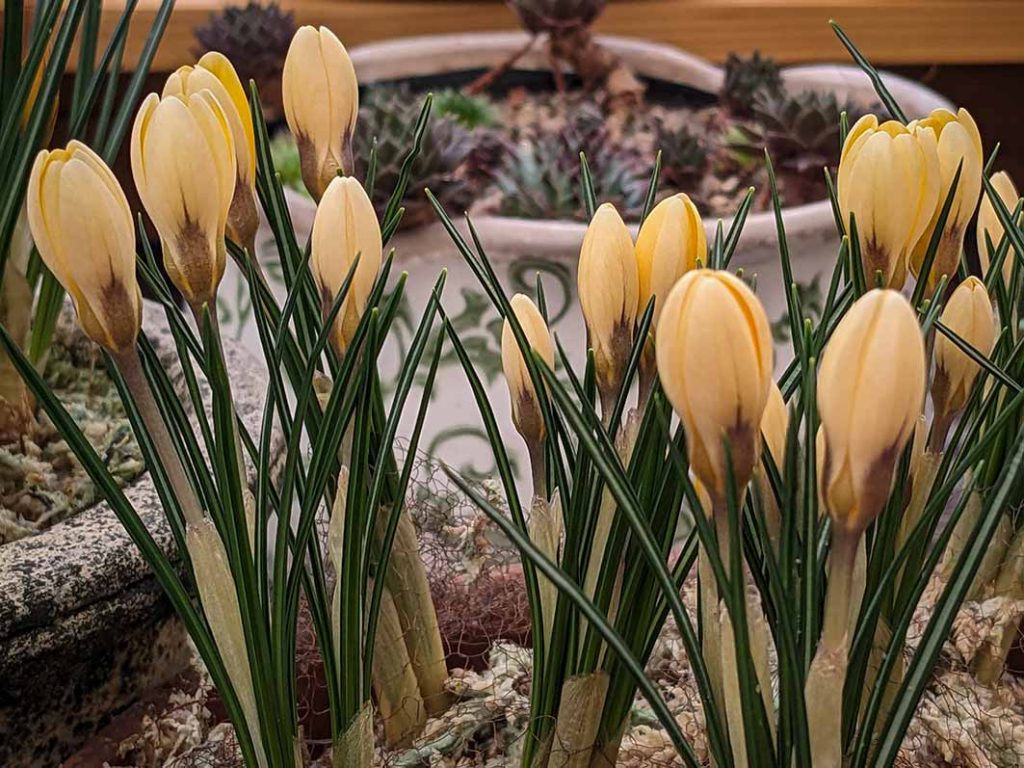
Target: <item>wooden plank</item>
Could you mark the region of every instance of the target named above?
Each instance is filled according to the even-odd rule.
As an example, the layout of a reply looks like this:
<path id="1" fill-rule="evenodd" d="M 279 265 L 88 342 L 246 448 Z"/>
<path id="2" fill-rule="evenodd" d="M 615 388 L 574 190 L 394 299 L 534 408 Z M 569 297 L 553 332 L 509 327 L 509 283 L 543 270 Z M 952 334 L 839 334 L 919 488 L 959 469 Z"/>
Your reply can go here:
<path id="1" fill-rule="evenodd" d="M 722 61 L 730 51 L 747 52 L 758 49 L 786 63 L 848 60 L 827 23 L 831 17 L 839 21 L 862 49 L 876 64 L 971 64 L 1024 62 L 1024 3 L 1019 0 L 613 0 L 595 27 L 601 32 L 643 38 L 675 45 L 714 61 Z M 283 6 L 294 11 L 298 24 L 324 24 L 334 29 L 349 47 L 393 37 L 516 28 L 515 18 L 500 0 L 282 0 Z M 168 71 L 192 59 L 193 29 L 207 20 L 210 12 L 224 4 L 225 0 L 179 0 L 154 63 L 155 71 Z M 160 0 L 139 0 L 125 57 L 128 64 L 136 60 L 146 33 L 151 26 Z M 109 34 L 125 0 L 106 0 L 103 27 Z"/>

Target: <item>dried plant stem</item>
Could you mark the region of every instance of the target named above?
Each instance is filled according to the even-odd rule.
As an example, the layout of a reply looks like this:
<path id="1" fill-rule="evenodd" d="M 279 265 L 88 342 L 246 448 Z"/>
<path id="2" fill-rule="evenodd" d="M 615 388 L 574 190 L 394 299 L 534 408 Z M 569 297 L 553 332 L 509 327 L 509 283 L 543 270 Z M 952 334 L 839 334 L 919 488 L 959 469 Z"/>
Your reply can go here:
<path id="1" fill-rule="evenodd" d="M 734 629 L 725 602 L 718 602 L 719 635 L 721 639 L 722 682 L 723 683 L 726 719 L 728 723 L 729 738 L 736 768 L 747 768 L 748 764 L 742 701 L 735 648 L 735 638 Z"/>
<path id="2" fill-rule="evenodd" d="M 732 621 L 724 601 L 718 600 L 711 611 L 706 612 L 705 639 L 708 640 L 708 628 L 717 626 L 718 658 L 724 708 L 734 760 L 737 766 L 748 765 L 734 630 Z M 759 595 L 744 564 L 741 577 L 744 581 L 744 609 L 747 619 L 747 646 L 750 650 L 766 714 L 774 733 L 774 711 L 769 664 L 769 633 L 761 608 Z M 713 502 L 713 513 L 721 557 L 728 576 L 731 535 L 724 499 Z M 709 665 L 715 662 L 706 659 Z"/>
<path id="3" fill-rule="evenodd" d="M 653 336 L 649 338 L 645 344 L 640 358 L 638 384 L 638 400 L 637 411 L 641 414 L 645 412 L 658 375 L 657 370 L 656 358 L 654 352 Z"/>
<path id="4" fill-rule="evenodd" d="M 407 747 L 422 730 L 427 716 L 413 661 L 411 660 L 398 611 L 390 590 L 386 588 L 381 599 L 373 659 L 373 683 L 388 745 L 392 747 Z"/>
<path id="5" fill-rule="evenodd" d="M 386 580 L 402 630 L 402 636 L 427 713 L 433 716 L 445 711 L 451 703 L 451 694 L 445 689 L 448 673 L 436 612 L 425 567 L 420 554 L 418 537 L 411 517 L 403 511 L 399 518 L 386 576 Z M 377 516 L 380 524 L 384 523 L 386 515 L 382 513 Z"/>
<path id="6" fill-rule="evenodd" d="M 372 768 L 374 755 L 373 724 L 373 710 L 371 702 L 367 702 L 349 725 L 333 747 L 331 764 L 333 768 Z"/>
<path id="7" fill-rule="evenodd" d="M 205 519 L 187 524 L 186 541 L 192 563 L 199 597 L 217 647 L 237 696 L 250 732 L 260 768 L 265 768 L 269 765 L 262 741 L 259 716 L 237 594 L 223 543 L 211 520 Z"/>
<path id="8" fill-rule="evenodd" d="M 409 661 L 411 670 L 418 683 L 419 698 L 426 713 L 432 715 L 445 711 L 451 703 L 451 694 L 444 688 L 448 675 L 446 660 L 435 609 L 425 568 L 420 553 L 418 537 L 411 518 L 404 510 L 399 517 L 385 578 L 389 603 L 399 622 L 400 630 L 397 634 L 403 648 L 394 647 L 395 653 L 401 651 Z M 351 452 L 353 428 L 350 424 L 343 437 L 339 453 L 343 467 L 348 465 Z M 379 545 L 386 530 L 390 510 L 380 509 L 376 517 L 375 534 Z M 323 380 L 318 385 L 317 396 L 323 408 L 329 400 L 332 384 Z M 377 657 L 380 651 L 375 651 L 374 676 L 377 685 Z M 382 601 L 380 621 L 383 625 L 385 607 Z"/>
<path id="9" fill-rule="evenodd" d="M 625 734 L 627 722 L 623 722 L 616 732 L 602 744 L 596 745 L 594 750 L 593 757 L 590 764 L 590 768 L 615 768 L 621 747 L 622 740 Z"/>
<path id="10" fill-rule="evenodd" d="M 842 768 L 842 700 L 848 660 L 851 593 L 854 587 L 853 580 L 860 534 L 852 534 L 833 527 L 832 547 L 828 564 L 828 581 L 825 604 L 823 628 L 817 651 L 808 673 L 805 691 L 812 763 L 817 768 Z"/>
<path id="11" fill-rule="evenodd" d="M 161 413 L 151 390 L 136 349 L 134 348 L 112 357 L 134 399 L 135 404 L 144 423 L 182 511 L 187 525 L 199 524 L 205 517 L 194 491 L 189 483 L 183 466 L 174 446 Z"/>
<path id="12" fill-rule="evenodd" d="M 973 490 L 951 536 L 939 568 L 940 575 L 943 580 L 948 581 L 978 522 L 982 508 L 982 501 L 979 491 Z M 972 481 L 969 470 L 964 479 L 966 484 L 971 485 Z M 981 583 L 976 575 L 975 584 Z M 968 594 L 967 600 L 972 599 L 972 594 Z M 996 538 L 998 540 L 998 532 Z"/>
<path id="13" fill-rule="evenodd" d="M 531 516 L 529 522 L 529 537 L 547 557 L 556 563 L 560 560 L 558 556 L 562 533 L 562 519 L 560 499 L 557 493 L 550 504 L 539 496 L 534 496 Z M 546 647 L 550 644 L 558 595 L 557 587 L 545 576 L 539 574 L 538 583 L 543 621 L 543 635 Z"/>
<path id="14" fill-rule="evenodd" d="M 724 683 L 722 677 L 722 646 L 720 624 L 718 614 L 719 594 L 709 555 L 702 547 L 698 555 L 698 568 L 700 599 L 700 615 L 702 631 L 702 654 L 706 666 L 713 698 L 720 711 L 724 711 L 725 701 Z"/>
<path id="15" fill-rule="evenodd" d="M 977 680 L 985 686 L 994 687 L 1002 675 L 1010 648 L 1021 630 L 1022 618 L 1021 611 L 1008 611 L 994 631 L 994 640 L 985 645 L 974 660 L 974 673 Z M 1024 527 L 1017 533 L 1008 549 L 995 581 L 995 596 L 1011 601 L 1024 601 Z"/>
<path id="16" fill-rule="evenodd" d="M 758 466 L 755 470 L 754 477 L 754 490 L 758 495 L 761 507 L 761 512 L 764 518 L 774 555 L 779 556 L 779 545 L 781 530 L 781 520 L 778 503 L 773 492 L 768 478 L 762 467 Z"/>
<path id="17" fill-rule="evenodd" d="M 590 674 L 568 678 L 563 684 L 550 757 L 547 764 L 548 768 L 589 768 L 602 716 L 609 680 L 608 674 L 602 670 Z"/>
<path id="18" fill-rule="evenodd" d="M 537 40 L 537 35 L 531 35 L 527 43 L 495 67 L 489 70 L 465 87 L 465 93 L 472 95 L 482 93 L 486 90 L 495 82 L 514 67 L 516 63 L 533 48 Z"/>
<path id="19" fill-rule="evenodd" d="M 972 600 L 984 600 L 992 596 L 995 581 L 1010 545 L 1013 534 L 1013 526 L 1009 515 L 1004 514 L 999 521 L 996 532 L 987 551 L 982 559 L 967 599 Z"/>

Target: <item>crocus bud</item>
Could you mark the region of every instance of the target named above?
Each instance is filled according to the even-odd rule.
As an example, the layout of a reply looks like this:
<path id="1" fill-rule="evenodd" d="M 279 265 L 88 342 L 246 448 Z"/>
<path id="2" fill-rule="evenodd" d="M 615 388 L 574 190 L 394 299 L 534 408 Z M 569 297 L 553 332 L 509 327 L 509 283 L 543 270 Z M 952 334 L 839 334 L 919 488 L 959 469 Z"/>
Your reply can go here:
<path id="1" fill-rule="evenodd" d="M 352 177 L 335 177 L 328 186 L 317 208 L 312 230 L 311 247 L 311 267 L 325 317 L 329 314 L 358 255 L 359 261 L 348 291 L 337 314 L 331 340 L 339 354 L 344 353 L 351 341 L 366 307 L 367 301 L 380 270 L 382 254 L 382 237 L 375 211 L 362 185 Z"/>
<path id="2" fill-rule="evenodd" d="M 510 324 L 506 318 L 503 327 L 501 341 L 502 365 L 511 398 L 513 424 L 528 444 L 538 445 L 546 435 L 537 395 L 523 356 L 517 343 Z M 511 306 L 531 349 L 539 355 L 549 367 L 554 367 L 554 352 L 550 333 L 542 315 L 532 300 L 523 294 L 516 294 L 511 300 Z"/>
<path id="3" fill-rule="evenodd" d="M 631 350 L 638 306 L 638 273 L 632 239 L 620 215 L 612 205 L 605 203 L 598 208 L 588 228 L 582 245 L 578 268 L 578 292 L 588 332 L 588 342 L 594 353 L 598 387 L 606 414 L 618 393 Z"/>
<path id="4" fill-rule="evenodd" d="M 303 181 L 310 194 L 318 201 L 337 173 L 351 173 L 353 169 L 352 143 L 358 112 L 358 85 L 353 65 L 345 48 L 332 31 L 325 27 L 303 26 L 295 33 L 286 56 L 282 76 L 283 104 L 288 125 L 297 142 Z"/>
<path id="5" fill-rule="evenodd" d="M 259 222 L 256 204 L 256 162 L 254 130 L 249 106 L 243 86 L 231 62 L 222 53 L 211 51 L 202 56 L 194 67 L 182 66 L 168 78 L 162 93 L 163 98 L 170 96 L 188 97 L 205 89 L 211 92 L 220 106 L 231 130 L 236 158 L 236 178 L 233 196 L 227 219 L 227 231 L 230 238 L 243 247 L 251 248 Z"/>
<path id="6" fill-rule="evenodd" d="M 760 301 L 740 279 L 724 271 L 700 269 L 686 273 L 667 296 L 656 335 L 656 358 L 663 388 L 685 427 L 691 468 L 718 501 L 725 499 L 726 468 L 723 441 L 729 440 L 735 482 L 740 493 L 749 481 L 760 452 L 760 426 L 770 388 L 773 365 L 773 345 L 769 323 Z"/>
<path id="7" fill-rule="evenodd" d="M 131 160 L 134 179 L 143 204 L 161 238 L 164 265 L 171 280 L 194 309 L 213 303 L 225 265 L 225 230 L 236 182 L 236 158 L 230 123 L 211 90 L 204 89 L 196 93 L 159 97 L 152 93 L 143 101 L 134 124 L 131 143 Z"/>
<path id="8" fill-rule="evenodd" d="M 72 298 L 83 330 L 93 340 L 114 354 L 133 349 L 141 323 L 142 302 L 135 271 L 135 238 L 132 217 L 125 195 L 110 169 L 96 153 L 80 142 L 73 140 L 63 149 L 39 152 L 31 171 L 26 203 L 30 228 L 39 253 L 45 264 Z"/>
<path id="9" fill-rule="evenodd" d="M 789 413 L 784 400 L 777 384 L 773 380 L 769 388 L 769 392 L 761 422 L 761 432 L 773 461 L 781 473 L 785 458 L 787 435 L 789 423 Z"/>
<path id="10" fill-rule="evenodd" d="M 959 336 L 986 357 L 990 355 L 996 340 L 996 324 L 991 300 L 983 282 L 972 275 L 958 285 L 950 297 L 941 315 L 942 324 Z M 932 397 L 936 414 L 953 415 L 964 408 L 980 368 L 971 358 L 944 335 L 940 333 L 935 338 L 935 357 L 936 365 L 932 389 Z"/>
<path id="11" fill-rule="evenodd" d="M 939 177 L 939 194 L 926 231 L 913 250 L 910 266 L 915 277 L 919 275 L 932 236 L 937 226 L 940 213 L 958 168 L 962 164 L 961 175 L 928 278 L 928 288 L 930 294 L 943 274 L 952 278 L 958 266 L 966 229 L 974 214 L 981 188 L 981 176 L 984 163 L 981 137 L 975 122 L 967 110 L 961 108 L 956 115 L 945 109 L 934 110 L 929 117 L 911 122 L 908 126 L 924 144 L 934 143 L 938 157 Z"/>
<path id="12" fill-rule="evenodd" d="M 876 272 L 881 272 L 885 286 L 898 289 L 904 285 L 909 255 L 926 230 L 939 196 L 938 160 L 933 143 L 920 141 L 907 127 L 894 120 L 879 124 L 876 115 L 865 115 L 851 128 L 842 150 L 837 183 L 838 200 L 845 224 L 849 227 L 851 216 L 855 218 L 866 280 L 869 286 L 874 285 Z"/>
<path id="13" fill-rule="evenodd" d="M 681 193 L 665 199 L 653 209 L 641 227 L 635 249 L 638 274 L 639 295 L 638 314 L 644 313 L 651 298 L 655 300 L 652 328 L 656 328 L 664 300 L 671 288 L 685 272 L 697 268 L 698 262 L 707 265 L 707 246 L 703 223 L 695 205 L 687 195 Z"/>
<path id="14" fill-rule="evenodd" d="M 908 301 L 896 291 L 875 289 L 862 296 L 843 317 L 825 349 L 818 377 L 818 406 L 824 438 L 823 499 L 836 528 L 846 533 L 860 534 L 881 510 L 889 494 L 895 464 L 911 435 L 922 409 L 926 383 L 926 368 L 923 338 L 915 314 Z"/>
<path id="15" fill-rule="evenodd" d="M 989 250 L 986 238 L 991 241 L 993 249 L 998 248 L 1004 234 L 1004 229 L 987 194 L 983 194 L 978 214 L 977 231 L 977 244 L 980 262 L 984 273 L 987 275 L 993 254 Z M 1020 197 L 1010 176 L 1003 170 L 991 176 L 990 181 L 1001 200 L 1012 216 Z M 1001 273 L 1007 286 L 1011 278 L 1014 261 L 1014 252 L 1011 247 L 1003 261 Z"/>

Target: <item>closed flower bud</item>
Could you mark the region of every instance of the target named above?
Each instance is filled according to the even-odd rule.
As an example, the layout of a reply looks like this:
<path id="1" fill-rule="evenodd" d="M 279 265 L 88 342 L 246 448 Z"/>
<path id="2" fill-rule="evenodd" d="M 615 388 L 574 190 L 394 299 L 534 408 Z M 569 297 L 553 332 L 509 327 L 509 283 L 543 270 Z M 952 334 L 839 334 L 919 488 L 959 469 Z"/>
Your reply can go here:
<path id="1" fill-rule="evenodd" d="M 959 285 L 951 295 L 941 315 L 942 324 L 959 336 L 986 357 L 991 354 L 996 338 L 996 324 L 992 304 L 983 282 L 972 275 Z M 935 338 L 935 356 L 936 366 L 932 388 L 933 403 L 937 414 L 951 415 L 963 410 L 980 369 L 979 365 L 942 333 Z"/>
<path id="2" fill-rule="evenodd" d="M 987 194 L 983 194 L 978 214 L 977 231 L 977 244 L 980 261 L 984 274 L 987 275 L 993 254 L 989 250 L 986 238 L 991 241 L 993 249 L 997 249 L 1004 235 L 1004 230 L 993 205 Z M 990 181 L 999 197 L 1012 216 L 1020 197 L 1011 178 L 1004 170 L 992 175 Z M 1002 273 L 1005 282 L 1008 286 L 1011 277 L 1015 256 L 1011 246 L 1003 260 Z"/>
<path id="3" fill-rule="evenodd" d="M 895 464 L 914 429 L 922 410 L 926 381 L 926 368 L 923 338 L 915 314 L 908 301 L 896 291 L 873 289 L 860 298 L 841 320 L 825 350 L 818 376 L 818 406 L 824 438 L 823 499 L 835 525 L 845 533 L 856 534 L 863 531 L 882 509 L 889 494 Z"/>
<path id="4" fill-rule="evenodd" d="M 638 307 L 638 272 L 632 239 L 620 215 L 612 205 L 605 203 L 597 210 L 586 233 L 581 250 L 578 269 L 578 292 L 588 332 L 588 342 L 594 353 L 598 386 L 606 418 L 621 385 L 631 348 Z"/>
<path id="5" fill-rule="evenodd" d="M 773 380 L 770 385 L 769 392 L 761 422 L 761 432 L 773 461 L 781 473 L 785 458 L 787 435 L 789 423 L 789 412 L 778 386 Z"/>
<path id="6" fill-rule="evenodd" d="M 502 366 L 509 390 L 514 424 L 527 443 L 538 444 L 544 439 L 545 431 L 536 391 L 534 387 L 522 353 L 517 343 L 510 324 L 506 318 L 503 327 L 501 341 Z M 522 329 L 530 348 L 542 358 L 549 367 L 554 367 L 554 352 L 550 333 L 542 315 L 531 299 L 523 294 L 516 294 L 511 300 L 512 309 Z"/>
<path id="7" fill-rule="evenodd" d="M 144 100 L 134 123 L 131 144 L 131 158 L 134 180 L 144 206 L 161 238 L 164 265 L 171 280 L 194 309 L 213 303 L 225 265 L 225 230 L 236 182 L 236 160 L 231 128 L 224 111 L 211 91 L 204 89 L 196 93 L 159 97 L 152 93 Z"/>
<path id="8" fill-rule="evenodd" d="M 83 330 L 92 339 L 114 354 L 133 349 L 141 323 L 141 298 L 135 274 L 135 238 L 132 217 L 126 198 L 113 173 L 97 154 L 79 141 L 71 141 L 64 150 L 40 151 L 32 168 L 26 202 L 30 229 L 40 255 L 49 269 L 72 298 Z"/>
<path id="9" fill-rule="evenodd" d="M 297 142 L 303 181 L 310 194 L 318 201 L 337 173 L 351 174 L 353 169 L 352 143 L 358 112 L 358 85 L 353 65 L 345 48 L 332 31 L 325 27 L 302 26 L 294 35 L 285 60 L 282 76 L 283 104 L 288 125 Z"/>
<path id="10" fill-rule="evenodd" d="M 259 221 L 256 205 L 256 162 L 254 129 L 246 93 L 232 64 L 222 53 L 211 51 L 202 56 L 195 66 L 183 66 L 169 77 L 162 92 L 163 99 L 169 96 L 188 97 L 205 89 L 211 92 L 220 106 L 231 130 L 236 158 L 236 180 L 227 222 L 227 231 L 230 238 L 241 246 L 251 249 Z"/>
<path id="11" fill-rule="evenodd" d="M 362 185 L 352 177 L 336 177 L 327 188 L 317 208 L 312 230 L 311 245 L 311 267 L 325 318 L 330 312 L 358 255 L 359 261 L 348 291 L 337 314 L 331 341 L 340 355 L 349 345 L 367 305 L 368 298 L 379 273 L 382 255 L 382 237 L 375 211 Z"/>
<path id="12" fill-rule="evenodd" d="M 655 298 L 655 304 L 652 328 L 656 328 L 664 300 L 671 288 L 687 271 L 697 268 L 698 262 L 707 265 L 707 247 L 704 227 L 696 207 L 686 194 L 677 194 L 664 200 L 653 209 L 641 227 L 635 248 L 639 290 L 638 314 L 645 312 L 650 299 Z"/>
<path id="13" fill-rule="evenodd" d="M 919 275 L 932 236 L 937 226 L 940 213 L 961 161 L 962 168 L 957 188 L 928 278 L 928 287 L 931 292 L 943 274 L 952 278 L 958 266 L 966 229 L 974 214 L 981 188 L 981 176 L 984 163 L 981 137 L 975 122 L 967 110 L 961 108 L 956 115 L 945 109 L 934 110 L 929 117 L 911 122 L 908 126 L 923 143 L 934 143 L 937 152 L 939 172 L 939 196 L 931 215 L 928 227 L 911 255 L 911 270 L 915 276 Z"/>
<path id="14" fill-rule="evenodd" d="M 656 336 L 656 352 L 659 375 L 668 398 L 685 427 L 691 468 L 719 502 L 725 498 L 726 468 L 723 441 L 729 440 L 734 476 L 740 493 L 749 481 L 759 455 L 761 423 L 772 380 L 773 346 L 769 323 L 760 301 L 740 279 L 726 272 L 700 269 L 687 273 L 674 287 L 666 299 Z"/>
<path id="15" fill-rule="evenodd" d="M 843 147 L 838 173 L 837 190 L 839 205 L 847 227 L 852 216 L 856 221 L 858 237 L 867 285 L 874 286 L 876 273 L 880 271 L 885 286 L 899 290 L 905 282 L 908 258 L 925 232 L 939 197 L 938 159 L 932 143 L 920 141 L 908 128 L 895 120 L 880 124 L 874 115 L 865 115 L 851 129 Z"/>

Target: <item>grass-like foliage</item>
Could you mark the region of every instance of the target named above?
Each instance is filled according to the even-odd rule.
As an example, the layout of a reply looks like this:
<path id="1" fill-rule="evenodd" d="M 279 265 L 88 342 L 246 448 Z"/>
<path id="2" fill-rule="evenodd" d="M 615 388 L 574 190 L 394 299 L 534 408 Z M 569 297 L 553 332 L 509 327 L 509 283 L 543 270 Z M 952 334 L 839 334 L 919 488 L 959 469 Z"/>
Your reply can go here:
<path id="1" fill-rule="evenodd" d="M 336 753 L 336 765 L 364 764 L 373 747 L 371 702 L 389 695 L 386 686 L 377 686 L 377 664 L 399 652 L 396 643 L 382 643 L 378 625 L 395 622 L 398 643 L 412 644 L 406 623 L 436 634 L 436 618 L 410 617 L 410 569 L 421 568 L 404 502 L 441 348 L 430 340 L 445 275 L 440 275 L 396 378 L 393 395 L 386 405 L 376 363 L 403 302 L 406 276 L 392 276 L 393 254 L 385 258 L 348 347 L 342 352 L 329 344 L 330 332 L 352 284 L 358 256 L 331 307 L 322 307 L 308 267 L 309 247 L 297 244 L 279 179 L 272 165 L 267 130 L 253 85 L 251 110 L 256 131 L 259 198 L 275 237 L 289 295 L 282 306 L 270 292 L 253 258 L 229 241 L 228 245 L 248 282 L 269 379 L 260 432 L 251 435 L 236 414 L 216 318 L 207 304 L 190 317 L 180 308 L 143 235 L 137 273 L 166 314 L 188 394 L 184 402 L 144 332 L 135 350 L 107 357 L 163 505 L 182 565 L 161 550 L 94 450 L 6 329 L 0 330 L 3 348 L 150 564 L 192 638 L 224 702 L 247 766 L 292 766 L 305 762 L 296 686 L 297 630 L 301 605 L 308 607 L 324 667 Z M 428 97 L 382 229 L 387 240 L 403 214 L 399 207 L 430 111 Z M 426 372 L 406 455 L 395 454 L 395 436 L 422 362 Z M 333 511 L 330 538 L 316 533 L 324 511 Z M 420 655 L 410 662 L 415 673 L 431 662 Z M 204 400 L 199 381 L 206 379 L 210 396 Z"/>
<path id="2" fill-rule="evenodd" d="M 783 457 L 761 451 L 761 487 L 727 489 L 721 526 L 712 524 L 689 472 L 685 429 L 677 423 L 659 382 L 646 394 L 640 375 L 654 307 L 640 308 L 626 370 L 610 419 L 599 401 L 593 350 L 583 370 L 575 370 L 557 339 L 559 377 L 531 344 L 470 220 L 458 228 L 435 200 L 436 208 L 455 245 L 512 332 L 526 363 L 543 420 L 542 472 L 536 472 L 533 502 L 521 499 L 497 421 L 480 380 L 450 324 L 445 325 L 472 386 L 505 486 L 507 512 L 498 508 L 458 475 L 452 478 L 522 550 L 533 619 L 534 665 L 531 724 L 522 765 L 613 765 L 635 692 L 643 693 L 687 766 L 703 763 L 643 671 L 662 626 L 672 617 L 686 650 L 707 722 L 707 748 L 715 765 L 812 766 L 815 742 L 821 740 L 821 713 L 808 709 L 808 678 L 823 631 L 833 524 L 822 508 L 817 381 L 819 361 L 835 329 L 857 299 L 874 286 L 876 275 L 864 275 L 856 220 L 844 221 L 834 191 L 831 196 L 841 240 L 821 318 L 813 322 L 800 306 L 779 199 L 768 159 L 794 359 L 777 379 L 790 415 Z M 978 243 L 992 258 L 985 278 L 998 312 L 997 338 L 991 354 L 977 349 L 940 320 L 948 279 L 927 299 L 925 288 L 960 178 L 960 170 L 943 192 L 937 221 L 911 301 L 930 346 L 937 334 L 949 340 L 981 370 L 954 428 L 935 422 L 929 444 L 931 475 L 916 468 L 922 446 L 909 444 L 899 459 L 883 510 L 864 533 L 863 599 L 850 616 L 846 678 L 829 693 L 843 713 L 839 749 L 843 766 L 892 766 L 962 604 L 987 574 L 978 573 L 999 528 L 1019 529 L 1024 479 L 1024 342 L 1019 321 L 1024 304 L 1024 236 L 1020 227 L 1021 204 L 1007 206 L 991 186 L 985 170 L 984 189 L 1005 232 L 1000 242 Z M 732 622 L 738 687 L 723 699 L 715 690 L 716 665 L 700 645 L 709 628 L 703 607 L 694 618 L 679 599 L 699 552 L 708 559 L 700 579 L 713 581 Z M 721 225 L 708 251 L 708 267 L 728 269 L 749 207 L 748 197 L 726 236 Z M 758 677 L 755 626 L 767 625 L 778 671 L 769 692 Z M 907 120 L 881 78 L 838 26 L 836 32 L 873 82 L 882 102 L 896 119 Z M 906 646 L 912 620 L 929 586 L 938 590 L 924 630 L 911 653 Z M 553 546 L 538 536 L 532 514 L 558 515 L 563 538 Z M 592 216 L 598 204 L 583 157 L 581 200 Z M 545 582 L 558 588 L 556 608 L 544 599 Z M 782 525 L 774 535 L 766 524 L 770 506 Z M 1014 260 L 1008 283 L 999 276 L 1006 259 Z M 538 279 L 535 300 L 544 313 L 543 287 Z"/>

